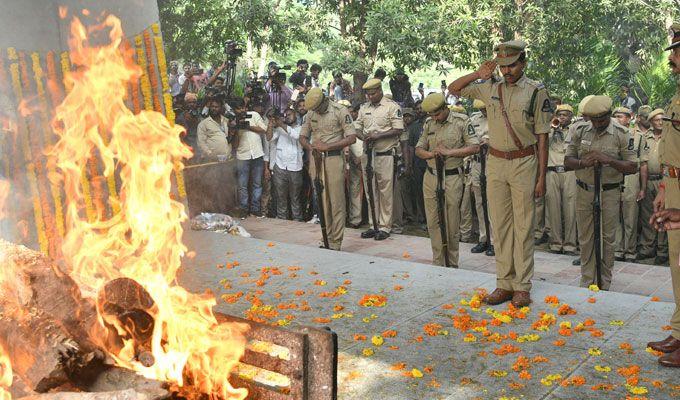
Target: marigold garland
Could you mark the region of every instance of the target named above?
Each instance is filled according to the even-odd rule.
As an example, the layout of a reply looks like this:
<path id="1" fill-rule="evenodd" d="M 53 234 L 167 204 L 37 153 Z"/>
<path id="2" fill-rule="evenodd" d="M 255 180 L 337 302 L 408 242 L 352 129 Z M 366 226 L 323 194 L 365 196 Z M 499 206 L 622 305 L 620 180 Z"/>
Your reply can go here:
<path id="1" fill-rule="evenodd" d="M 85 205 L 86 215 L 88 222 L 95 222 L 96 213 L 93 202 L 90 185 L 88 178 L 86 169 L 83 167 L 81 174 L 81 184 L 83 192 L 83 196 Z M 64 86 L 67 94 L 72 89 L 73 85 L 69 77 L 71 65 L 69 55 L 67 52 L 62 52 L 60 56 Z"/>
<path id="2" fill-rule="evenodd" d="M 152 89 L 152 93 L 153 107 L 154 111 L 161 112 L 162 114 L 162 109 L 160 100 L 159 95 L 161 93 L 161 89 L 159 87 L 159 82 L 157 74 L 155 65 L 153 61 L 151 38 L 149 31 L 145 30 L 143 34 L 144 45 L 147 62 L 147 71 L 148 71 Z"/>
<path id="3" fill-rule="evenodd" d="M 42 80 L 44 75 L 40 62 L 40 56 L 36 51 L 31 54 L 33 66 L 34 77 L 36 85 L 36 89 L 41 106 L 42 122 L 42 129 L 44 133 L 44 146 L 47 146 L 53 142 L 50 128 L 48 122 L 50 119 L 49 108 Z M 49 184 L 54 206 L 56 226 L 59 238 L 63 238 L 65 234 L 64 218 L 60 186 L 50 181 Z M 50 176 L 56 174 L 56 169 L 53 164 L 47 162 L 48 181 Z M 59 242 L 57 237 L 57 243 Z"/>
<path id="4" fill-rule="evenodd" d="M 38 188 L 37 178 L 35 172 L 35 168 L 32 159 L 27 135 L 22 135 L 21 145 L 26 165 L 26 170 L 32 199 L 35 223 L 38 240 L 41 252 L 47 254 L 49 246 L 45 229 L 42 212 L 42 206 L 40 202 Z M 13 48 L 8 48 L 7 52 L 10 63 L 10 71 L 15 98 L 20 102 L 23 98 L 23 90 L 21 85 L 17 51 Z M 23 133 L 27 133 L 28 127 L 25 119 L 22 119 Z"/>
<path id="5" fill-rule="evenodd" d="M 142 92 L 144 104 L 144 109 L 149 111 L 153 110 L 152 97 L 151 85 L 147 71 L 147 65 L 142 44 L 143 43 L 143 39 L 141 35 L 137 35 L 135 38 L 135 43 L 137 58 L 137 62 L 142 69 L 142 74 L 140 78 Z"/>

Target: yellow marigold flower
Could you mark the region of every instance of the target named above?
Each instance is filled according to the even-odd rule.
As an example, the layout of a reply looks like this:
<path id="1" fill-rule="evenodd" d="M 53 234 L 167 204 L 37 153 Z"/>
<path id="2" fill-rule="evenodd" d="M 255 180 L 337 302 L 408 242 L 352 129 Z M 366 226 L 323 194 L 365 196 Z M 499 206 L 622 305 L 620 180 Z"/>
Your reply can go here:
<path id="1" fill-rule="evenodd" d="M 524 314 L 529 314 L 530 312 L 530 307 L 526 306 L 520 308 L 520 312 Z"/>
<path id="2" fill-rule="evenodd" d="M 374 354 L 374 350 L 370 348 L 365 348 L 364 350 L 363 348 L 362 354 L 367 357 L 369 357 L 373 355 Z"/>
<path id="3" fill-rule="evenodd" d="M 378 347 L 383 345 L 384 341 L 383 337 L 378 335 L 374 335 L 371 340 L 371 341 L 375 346 L 379 346 Z"/>
<path id="4" fill-rule="evenodd" d="M 589 354 L 593 356 L 600 356 L 602 353 L 600 349 L 598 348 L 589 348 L 588 351 Z"/>
<path id="5" fill-rule="evenodd" d="M 413 368 L 411 372 L 411 375 L 415 378 L 421 378 L 423 377 L 423 373 L 418 369 L 417 368 Z"/>
<path id="6" fill-rule="evenodd" d="M 595 364 L 594 369 L 599 372 L 604 372 L 606 373 L 611 372 L 612 368 L 608 366 L 604 366 L 596 365 Z"/>
<path id="7" fill-rule="evenodd" d="M 277 321 L 277 325 L 281 326 L 285 326 L 289 324 L 291 322 L 285 319 L 280 319 Z"/>
<path id="8" fill-rule="evenodd" d="M 645 387 L 641 386 L 635 386 L 626 384 L 626 388 L 631 394 L 640 395 L 647 394 L 649 390 Z"/>
<path id="9" fill-rule="evenodd" d="M 620 326 L 624 325 L 624 321 L 620 320 L 613 320 L 608 323 L 612 326 Z"/>
<path id="10" fill-rule="evenodd" d="M 564 328 L 571 329 L 572 327 L 572 325 L 570 321 L 564 321 L 559 324 L 560 328 Z"/>
<path id="11" fill-rule="evenodd" d="M 589 286 L 588 289 L 594 292 L 598 292 L 600 290 L 598 286 L 595 284 L 593 284 Z"/>
<path id="12" fill-rule="evenodd" d="M 475 342 L 477 339 L 474 335 L 470 334 L 468 334 L 463 338 L 464 342 Z"/>
<path id="13" fill-rule="evenodd" d="M 496 318 L 498 319 L 502 322 L 507 324 L 511 322 L 513 318 L 508 315 L 500 315 Z"/>
<path id="14" fill-rule="evenodd" d="M 507 376 L 508 372 L 504 370 L 491 370 L 489 373 L 490 376 L 499 378 Z"/>
<path id="15" fill-rule="evenodd" d="M 516 341 L 520 343 L 529 342 L 534 342 L 540 340 L 540 336 L 537 334 L 526 334 L 528 335 L 523 335 L 518 337 Z"/>

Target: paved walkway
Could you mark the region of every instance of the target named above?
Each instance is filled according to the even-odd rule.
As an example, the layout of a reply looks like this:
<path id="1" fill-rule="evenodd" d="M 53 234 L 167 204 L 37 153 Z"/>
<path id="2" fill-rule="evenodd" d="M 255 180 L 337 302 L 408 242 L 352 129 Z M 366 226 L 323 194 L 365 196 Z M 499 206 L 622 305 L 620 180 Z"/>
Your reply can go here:
<path id="1" fill-rule="evenodd" d="M 429 238 L 405 235 L 393 235 L 388 239 L 383 241 L 365 240 L 360 238 L 361 230 L 345 229 L 342 251 L 347 252 L 430 264 L 432 255 Z M 623 262 L 615 262 L 611 291 L 657 297 L 664 301 L 673 301 L 672 287 L 669 267 Z M 241 223 L 251 235 L 261 239 L 317 247 L 320 243 L 321 237 L 319 225 L 276 219 L 260 219 L 249 217 Z M 535 271 L 534 280 L 566 285 L 579 286 L 580 268 L 571 264 L 574 257 L 537 251 L 535 255 Z M 459 264 L 462 269 L 491 273 L 495 273 L 495 263 L 493 258 L 480 254 L 469 253 L 473 244 L 460 243 L 460 259 Z"/>
<path id="2" fill-rule="evenodd" d="M 680 380 L 677 370 L 658 366 L 656 355 L 644 350 L 646 342 L 668 336 L 666 325 L 675 305 L 636 295 L 612 292 L 592 292 L 587 289 L 536 281 L 532 293 L 534 301 L 530 308 L 518 312 L 504 305 L 491 308 L 470 303 L 477 288 L 493 290 L 496 277 L 490 273 L 437 267 L 408 261 L 428 258 L 427 241 L 402 236 L 382 243 L 354 239 L 355 232 L 348 232 L 347 248 L 354 253 L 330 251 L 313 247 L 315 227 L 276 221 L 247 221 L 245 225 L 257 236 L 279 237 L 287 241 L 302 241 L 305 245 L 238 237 L 216 232 L 185 232 L 185 244 L 195 255 L 184 259 L 178 282 L 195 293 L 210 290 L 218 296 L 217 311 L 260 319 L 270 323 L 328 326 L 339 335 L 338 379 L 340 400 L 614 399 L 671 399 L 680 397 Z M 552 256 L 538 255 L 540 270 L 545 270 Z M 473 265 L 473 260 L 490 264 L 487 259 L 466 257 L 464 265 Z M 393 259 L 363 255 L 358 252 L 382 253 Z M 405 250 L 412 255 L 407 262 L 402 256 Z M 367 295 L 377 302 L 366 303 Z"/>

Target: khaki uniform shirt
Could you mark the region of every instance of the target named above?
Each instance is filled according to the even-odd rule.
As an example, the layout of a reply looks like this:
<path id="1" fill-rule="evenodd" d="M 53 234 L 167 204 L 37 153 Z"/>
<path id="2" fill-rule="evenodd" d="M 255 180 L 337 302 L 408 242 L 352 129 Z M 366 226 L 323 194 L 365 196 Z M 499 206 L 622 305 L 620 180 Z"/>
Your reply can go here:
<path id="1" fill-rule="evenodd" d="M 231 158 L 231 151 L 232 149 L 226 138 L 228 130 L 228 121 L 223 115 L 219 123 L 209 116 L 198 124 L 197 131 L 197 144 L 201 154 L 206 157 L 213 158 L 217 157 L 219 155 L 226 155 Z"/>
<path id="2" fill-rule="evenodd" d="M 343 139 L 345 137 L 355 134 L 355 128 L 351 117 L 346 107 L 339 104 L 333 101 L 329 101 L 327 110 L 324 114 L 311 110 L 307 113 L 299 136 L 304 136 L 309 140 L 311 137 L 311 142 L 320 141 L 324 143 L 333 143 Z"/>
<path id="3" fill-rule="evenodd" d="M 640 161 L 642 162 L 646 162 L 648 167 L 648 174 L 661 174 L 662 172 L 661 164 L 659 158 L 659 145 L 663 136 L 660 136 L 657 140 L 651 129 L 650 129 L 645 136 L 645 143 L 642 150 Z"/>
<path id="4" fill-rule="evenodd" d="M 535 135 L 550 132 L 550 123 L 553 115 L 551 103 L 546 89 L 543 84 L 522 76 L 515 85 L 506 84 L 502 78 L 498 81 L 492 80 L 471 83 L 460 91 L 462 96 L 483 101 L 486 106 L 489 128 L 490 147 L 502 151 L 510 151 L 518 149 L 507 129 L 501 108 L 498 87 L 503 85 L 503 101 L 511 126 L 524 147 L 531 146 L 537 142 Z"/>
<path id="5" fill-rule="evenodd" d="M 384 96 L 376 106 L 369 102 L 362 105 L 359 111 L 356 123 L 357 135 L 359 139 L 364 140 L 371 132 L 385 132 L 392 129 L 397 129 L 404 130 L 403 118 L 400 106 L 395 102 Z M 376 152 L 384 152 L 398 147 L 400 141 L 408 140 L 408 133 L 404 131 L 399 136 L 395 136 L 378 140 L 374 144 L 374 148 Z"/>
<path id="6" fill-rule="evenodd" d="M 569 127 L 565 128 L 556 128 L 558 129 L 551 128 L 548 137 L 548 167 L 560 167 L 564 166 L 564 161 L 567 144 L 567 138 L 569 135 Z"/>
<path id="7" fill-rule="evenodd" d="M 626 128 L 612 121 L 604 132 L 597 134 L 591 123 L 584 124 L 580 124 L 572 131 L 567 143 L 567 148 L 565 156 L 569 157 L 582 158 L 584 155 L 592 150 L 597 150 L 613 158 L 626 161 L 636 161 L 636 155 L 629 143 L 629 134 Z M 610 166 L 602 166 L 602 184 L 619 183 L 623 181 L 623 174 Z M 576 178 L 590 185 L 594 185 L 594 178 L 593 167 L 580 169 L 575 171 Z"/>
<path id="8" fill-rule="evenodd" d="M 428 151 L 434 150 L 439 144 L 448 149 L 455 149 L 480 144 L 473 127 L 469 122 L 469 118 L 464 114 L 454 112 L 450 111 L 447 119 L 443 123 L 439 123 L 430 118 L 427 119 L 424 125 L 422 134 L 416 146 Z M 444 168 L 447 169 L 460 168 L 463 164 L 463 158 L 453 157 L 446 157 Z M 427 160 L 427 163 L 430 168 L 436 168 L 435 158 Z"/>
<path id="9" fill-rule="evenodd" d="M 664 120 L 662 137 L 659 146 L 659 159 L 661 164 L 673 167 L 680 167 L 680 123 L 674 124 Z M 679 85 L 676 93 L 671 100 L 671 102 L 664 112 L 664 116 L 668 117 L 674 120 L 680 120 L 680 85 Z"/>

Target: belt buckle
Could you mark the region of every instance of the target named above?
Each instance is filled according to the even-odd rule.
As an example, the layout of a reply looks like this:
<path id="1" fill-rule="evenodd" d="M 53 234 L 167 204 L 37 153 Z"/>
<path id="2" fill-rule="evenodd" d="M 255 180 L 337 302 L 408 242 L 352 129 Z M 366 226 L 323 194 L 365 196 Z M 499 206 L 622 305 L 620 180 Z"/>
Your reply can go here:
<path id="1" fill-rule="evenodd" d="M 512 160 L 512 152 L 510 151 L 506 152 L 503 152 L 503 156 L 504 156 L 503 158 L 507 160 Z"/>
<path id="2" fill-rule="evenodd" d="M 565 171 L 565 167 L 563 166 L 557 166 L 556 169 L 557 172 L 560 173 L 564 173 Z"/>

